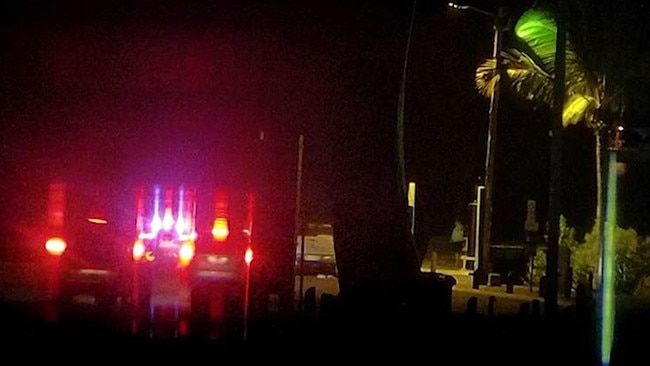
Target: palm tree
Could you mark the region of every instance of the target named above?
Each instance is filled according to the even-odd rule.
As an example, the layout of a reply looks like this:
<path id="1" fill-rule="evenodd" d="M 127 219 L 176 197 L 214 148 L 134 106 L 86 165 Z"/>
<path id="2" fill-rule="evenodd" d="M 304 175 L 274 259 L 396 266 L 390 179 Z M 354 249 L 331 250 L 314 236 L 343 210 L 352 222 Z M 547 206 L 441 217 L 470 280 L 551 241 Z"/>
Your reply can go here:
<path id="1" fill-rule="evenodd" d="M 502 53 L 503 63 L 508 80 L 515 93 L 539 105 L 553 107 L 553 88 L 555 76 L 555 61 L 557 28 L 553 17 L 550 12 L 537 8 L 533 8 L 525 12 L 518 20 L 514 28 L 516 46 L 505 49 Z M 593 230 L 597 237 L 600 237 L 602 218 L 602 170 L 601 159 L 604 109 L 614 107 L 612 100 L 619 100 L 617 91 L 606 96 L 606 78 L 604 74 L 588 67 L 578 54 L 570 39 L 567 39 L 565 61 L 565 94 L 562 118 L 563 126 L 582 124 L 592 131 L 594 138 L 594 144 L 596 172 L 596 210 Z M 476 85 L 479 93 L 489 97 L 499 76 L 495 74 L 495 59 L 488 59 L 478 67 L 476 73 Z M 615 107 L 620 108 L 618 103 Z"/>

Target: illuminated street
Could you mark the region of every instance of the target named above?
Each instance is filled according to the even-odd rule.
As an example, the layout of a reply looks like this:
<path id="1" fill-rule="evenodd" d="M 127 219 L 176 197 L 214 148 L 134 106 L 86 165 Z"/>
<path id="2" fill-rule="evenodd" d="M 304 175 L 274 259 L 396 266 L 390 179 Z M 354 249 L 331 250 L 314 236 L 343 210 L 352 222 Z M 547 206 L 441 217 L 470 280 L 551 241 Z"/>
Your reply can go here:
<path id="1" fill-rule="evenodd" d="M 505 288 L 483 288 L 476 290 L 462 283 L 453 290 L 453 314 L 449 317 L 432 322 L 427 316 L 421 316 L 420 326 L 404 323 L 401 330 L 420 328 L 418 333 L 406 334 L 398 342 L 386 327 L 385 319 L 377 318 L 374 324 L 350 322 L 331 314 L 324 314 L 328 320 L 321 324 L 312 324 L 306 328 L 298 322 L 271 340 L 253 337 L 251 341 L 239 345 L 251 350 L 269 347 L 284 347 L 284 343 L 309 347 L 308 339 L 317 340 L 325 347 L 339 347 L 353 351 L 346 343 L 354 333 L 380 344 L 390 341 L 399 344 L 423 345 L 429 342 L 434 342 L 441 347 L 438 351 L 451 356 L 467 347 L 488 352 L 493 346 L 502 349 L 487 359 L 497 360 L 516 356 L 530 357 L 530 347 L 542 344 L 549 331 L 557 335 L 557 347 L 564 347 L 564 357 L 571 357 L 579 352 L 575 340 L 582 332 L 577 323 L 562 323 L 546 320 L 544 316 L 524 315 L 520 314 L 521 304 L 528 303 L 539 297 L 528 296 L 522 287 L 514 294 L 505 294 Z M 50 342 L 51 333 L 58 334 L 60 343 L 68 339 L 78 342 L 92 341 L 98 337 L 109 340 L 111 345 L 137 346 L 136 339 L 128 341 L 126 313 L 115 312 L 111 317 L 109 325 L 100 318 L 87 318 L 82 311 L 77 314 L 85 324 L 50 324 L 46 319 L 46 307 L 38 287 L 38 279 L 34 267 L 4 264 L 2 276 L 4 280 L 2 287 L 4 332 L 10 331 L 15 343 L 27 338 L 34 342 Z M 641 298 L 620 300 L 619 307 L 619 332 L 625 360 L 632 360 L 644 349 L 632 346 L 647 338 L 643 334 L 644 324 L 650 325 L 650 297 L 643 302 Z M 170 352 L 175 349 L 193 349 L 199 352 L 204 341 L 198 340 L 195 346 L 182 341 L 183 337 L 174 338 L 174 325 L 169 318 L 163 323 L 156 324 L 156 339 L 181 342 L 166 344 Z M 337 290 L 335 278 L 319 279 L 305 277 L 305 288 L 316 286 L 319 294 Z M 169 304 L 180 299 L 181 292 L 167 292 L 175 283 L 161 284 L 155 296 L 158 305 Z M 476 315 L 467 314 L 467 302 L 473 296 L 479 301 Z M 489 316 L 488 305 L 492 296 L 496 299 L 493 313 Z M 345 328 L 348 335 L 338 339 L 329 338 L 333 334 L 341 335 Z M 476 354 L 466 354 L 467 361 L 476 359 Z M 141 347 L 156 347 L 152 344 L 141 343 Z M 473 343 L 474 335 L 481 344 Z M 463 343 L 456 343 L 457 339 L 465 339 Z M 243 348 L 231 348 L 232 353 Z M 144 334 L 141 340 L 145 341 L 149 337 Z M 360 352 L 366 347 L 360 347 L 355 351 Z M 100 345 L 94 344 L 94 348 L 101 349 Z M 420 334 L 419 338 L 412 338 L 416 334 Z M 216 348 L 220 343 L 213 343 Z"/>

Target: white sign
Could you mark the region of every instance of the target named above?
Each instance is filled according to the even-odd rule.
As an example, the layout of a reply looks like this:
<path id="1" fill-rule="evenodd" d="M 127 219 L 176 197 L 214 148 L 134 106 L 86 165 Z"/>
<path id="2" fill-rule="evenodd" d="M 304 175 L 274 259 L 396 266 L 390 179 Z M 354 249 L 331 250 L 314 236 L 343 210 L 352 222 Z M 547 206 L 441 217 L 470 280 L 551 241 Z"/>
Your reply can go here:
<path id="1" fill-rule="evenodd" d="M 415 206 L 415 199 L 416 189 L 416 185 L 414 182 L 410 182 L 408 188 L 408 206 L 413 207 Z"/>

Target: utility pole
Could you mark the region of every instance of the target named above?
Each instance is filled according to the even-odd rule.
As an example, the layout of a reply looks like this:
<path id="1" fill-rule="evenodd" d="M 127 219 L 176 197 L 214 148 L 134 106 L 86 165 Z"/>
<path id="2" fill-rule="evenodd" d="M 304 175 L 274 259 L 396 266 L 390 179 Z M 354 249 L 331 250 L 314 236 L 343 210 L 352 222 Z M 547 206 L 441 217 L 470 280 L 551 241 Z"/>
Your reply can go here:
<path id="1" fill-rule="evenodd" d="M 304 283 L 304 260 L 305 242 L 304 217 L 302 209 L 302 200 L 301 196 L 302 190 L 302 173 L 303 161 L 304 137 L 301 133 L 298 140 L 298 156 L 297 165 L 296 188 L 295 219 L 295 239 L 300 238 L 299 285 L 299 293 L 298 308 L 299 312 L 302 312 L 304 293 L 303 295 Z"/>

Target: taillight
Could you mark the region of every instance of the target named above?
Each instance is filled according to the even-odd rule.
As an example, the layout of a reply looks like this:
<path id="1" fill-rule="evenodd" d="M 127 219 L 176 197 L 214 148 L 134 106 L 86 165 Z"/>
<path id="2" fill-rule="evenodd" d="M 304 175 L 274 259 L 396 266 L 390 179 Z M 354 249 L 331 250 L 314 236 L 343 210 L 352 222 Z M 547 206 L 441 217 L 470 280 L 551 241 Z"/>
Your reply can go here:
<path id="1" fill-rule="evenodd" d="M 227 199 L 226 193 L 222 190 L 218 190 L 216 194 L 215 205 L 215 218 L 211 232 L 214 239 L 218 241 L 222 242 L 226 240 L 229 234 L 229 228 L 227 216 L 228 212 L 228 208 Z"/>
<path id="2" fill-rule="evenodd" d="M 45 247 L 49 254 L 56 256 L 61 256 L 65 251 L 67 247 L 67 244 L 64 239 L 63 239 L 59 237 L 52 237 L 45 243 Z"/>
<path id="3" fill-rule="evenodd" d="M 191 241 L 187 241 L 182 244 L 179 251 L 179 258 L 181 265 L 185 265 L 183 266 L 189 265 L 193 258 L 195 253 L 195 247 L 193 242 Z"/>
<path id="4" fill-rule="evenodd" d="M 250 265 L 253 259 L 253 251 L 249 246 L 246 251 L 244 257 L 245 263 L 248 265 Z"/>
<path id="5" fill-rule="evenodd" d="M 63 233 L 64 221 L 66 202 L 66 188 L 65 184 L 59 183 L 50 184 L 48 202 L 47 223 L 48 229 L 50 233 Z M 46 241 L 45 246 L 48 253 L 54 256 L 61 256 L 65 251 L 67 247 L 67 244 L 64 239 L 58 236 L 54 236 Z"/>
<path id="6" fill-rule="evenodd" d="M 211 232 L 215 240 L 222 242 L 226 240 L 229 235 L 228 220 L 222 217 L 223 218 L 216 218 L 213 224 L 213 227 Z"/>
<path id="7" fill-rule="evenodd" d="M 137 261 L 141 260 L 144 257 L 145 253 L 145 246 L 142 240 L 137 240 L 134 244 L 132 250 L 132 255 L 134 260 Z"/>

